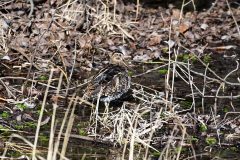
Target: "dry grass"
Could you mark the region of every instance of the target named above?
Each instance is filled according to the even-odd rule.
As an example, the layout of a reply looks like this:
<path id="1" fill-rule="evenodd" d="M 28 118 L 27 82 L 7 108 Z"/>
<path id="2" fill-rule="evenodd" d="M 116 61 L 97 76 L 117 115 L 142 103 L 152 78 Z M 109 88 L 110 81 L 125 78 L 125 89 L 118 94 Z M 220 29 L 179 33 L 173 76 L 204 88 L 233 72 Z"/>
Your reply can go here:
<path id="1" fill-rule="evenodd" d="M 75 23 L 79 26 L 80 26 L 84 23 L 86 25 L 85 28 L 87 32 L 88 33 L 92 31 L 93 29 L 95 32 L 99 32 L 105 35 L 112 35 L 116 36 L 119 35 L 123 37 L 130 38 L 128 39 L 134 40 L 134 38 L 130 35 L 126 29 L 131 23 L 128 22 L 122 23 L 121 17 L 116 14 L 117 1 L 113 0 L 112 2 L 99 0 L 95 2 L 94 3 L 95 7 L 93 7 L 91 2 L 87 3 L 78 3 L 78 1 L 74 0 L 68 0 L 68 2 L 57 9 L 58 13 L 54 14 L 58 17 L 63 20 L 67 20 L 70 24 Z M 113 10 L 110 10 L 110 8 L 113 4 Z M 80 21 L 79 22 L 79 17 L 82 17 Z"/>

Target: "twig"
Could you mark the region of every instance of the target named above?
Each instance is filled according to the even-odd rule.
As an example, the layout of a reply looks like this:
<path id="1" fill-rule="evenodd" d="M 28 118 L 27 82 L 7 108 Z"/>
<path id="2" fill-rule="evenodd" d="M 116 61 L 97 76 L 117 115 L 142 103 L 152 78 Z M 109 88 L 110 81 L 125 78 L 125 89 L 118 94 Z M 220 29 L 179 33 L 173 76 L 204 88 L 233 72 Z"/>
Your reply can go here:
<path id="1" fill-rule="evenodd" d="M 218 0 L 215 0 L 214 4 L 213 2 L 212 5 L 208 10 L 209 11 L 207 11 L 209 15 L 211 11 L 215 6 L 218 2 Z"/>
<path id="2" fill-rule="evenodd" d="M 31 17 L 33 12 L 34 6 L 33 0 L 28 0 L 30 3 L 31 7 L 28 17 L 29 19 Z"/>
<path id="3" fill-rule="evenodd" d="M 36 157 L 36 150 L 38 141 L 40 128 L 42 120 L 44 110 L 47 98 L 49 88 L 51 81 L 53 75 L 54 69 L 52 68 L 50 73 L 47 87 L 45 91 L 44 99 L 43 100 L 40 113 L 39 117 L 36 131 L 35 136 L 34 145 L 32 151 L 32 156 L 33 160 L 34 160 L 38 159 Z"/>
<path id="4" fill-rule="evenodd" d="M 140 77 L 144 75 L 152 72 L 157 70 L 161 68 L 163 68 L 167 66 L 168 66 L 168 64 L 164 64 L 164 65 L 157 67 L 156 67 L 152 69 L 147 70 L 146 72 L 142 73 L 132 76 L 133 78 Z"/>
<path id="5" fill-rule="evenodd" d="M 239 36 L 240 38 L 240 28 L 236 19 L 235 20 L 235 16 L 234 16 L 231 8 L 229 4 L 228 0 L 226 0 L 226 2 L 232 17 L 236 26 Z"/>

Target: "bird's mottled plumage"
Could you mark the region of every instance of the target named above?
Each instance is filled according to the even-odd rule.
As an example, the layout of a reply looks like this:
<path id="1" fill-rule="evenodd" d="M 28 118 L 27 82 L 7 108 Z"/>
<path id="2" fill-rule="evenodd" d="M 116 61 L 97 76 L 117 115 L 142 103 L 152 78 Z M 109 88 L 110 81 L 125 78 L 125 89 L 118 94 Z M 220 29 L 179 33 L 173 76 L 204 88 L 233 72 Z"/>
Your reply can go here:
<path id="1" fill-rule="evenodd" d="M 94 100 L 97 100 L 100 93 L 100 101 L 107 102 L 113 101 L 119 98 L 125 93 L 129 90 L 130 86 L 131 79 L 129 75 L 128 76 L 128 71 L 126 67 L 122 65 L 121 64 L 122 59 L 118 59 L 119 57 L 114 57 L 117 58 L 117 63 L 113 59 L 113 61 L 110 62 L 113 64 L 110 64 L 105 68 L 99 72 L 96 76 L 93 77 L 89 84 L 87 88 L 87 97 Z"/>

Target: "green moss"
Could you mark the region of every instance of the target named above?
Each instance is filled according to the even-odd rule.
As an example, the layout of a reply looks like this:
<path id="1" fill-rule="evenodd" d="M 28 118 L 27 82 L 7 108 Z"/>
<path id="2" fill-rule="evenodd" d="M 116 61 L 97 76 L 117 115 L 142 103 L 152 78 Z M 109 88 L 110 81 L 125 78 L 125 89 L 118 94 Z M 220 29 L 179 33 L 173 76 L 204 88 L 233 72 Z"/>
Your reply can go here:
<path id="1" fill-rule="evenodd" d="M 44 75 L 41 75 L 39 78 L 39 80 L 44 81 L 48 80 L 48 77 Z"/>
<path id="2" fill-rule="evenodd" d="M 10 132 L 9 128 L 5 127 L 4 126 L 0 124 L 0 134 L 3 136 L 9 136 L 10 134 Z"/>
<path id="3" fill-rule="evenodd" d="M 41 112 L 40 108 L 39 110 L 37 110 L 36 114 L 39 116 Z"/>
<path id="4" fill-rule="evenodd" d="M 18 129 L 16 130 L 20 130 L 24 129 L 24 125 L 20 125 L 16 124 L 18 125 L 14 125 L 14 128 Z"/>
<path id="5" fill-rule="evenodd" d="M 133 76 L 134 73 L 132 71 L 128 71 L 128 74 L 130 77 Z"/>
<path id="6" fill-rule="evenodd" d="M 168 70 L 166 69 L 161 69 L 157 71 L 162 75 L 163 75 L 167 74 Z"/>
<path id="7" fill-rule="evenodd" d="M 187 54 L 184 54 L 183 57 L 182 57 L 184 62 L 187 62 L 190 58 L 191 57 Z"/>
<path id="8" fill-rule="evenodd" d="M 192 136 L 191 139 L 191 141 L 196 143 L 200 140 L 197 138 Z"/>
<path id="9" fill-rule="evenodd" d="M 9 116 L 9 112 L 3 111 L 4 112 L 0 114 L 0 118 L 1 116 L 4 120 L 5 119 L 9 118 L 10 114 Z"/>
<path id="10" fill-rule="evenodd" d="M 223 109 L 224 114 L 225 113 L 229 112 L 229 109 L 226 105 Z"/>
<path id="11" fill-rule="evenodd" d="M 185 147 L 176 147 L 175 150 L 176 153 L 180 152 L 178 151 L 185 152 L 187 151 L 187 148 Z"/>
<path id="12" fill-rule="evenodd" d="M 17 108 L 21 110 L 22 111 L 26 109 L 28 107 L 23 103 L 20 103 L 16 104 Z"/>
<path id="13" fill-rule="evenodd" d="M 37 115 L 39 116 L 41 112 L 41 107 L 42 106 L 38 107 L 38 110 L 36 112 Z"/>
<path id="14" fill-rule="evenodd" d="M 22 156 L 22 153 L 15 150 L 9 150 L 7 153 L 7 157 L 18 157 Z"/>
<path id="15" fill-rule="evenodd" d="M 196 62 L 197 60 L 197 56 L 193 53 L 190 54 L 190 59 L 192 62 Z"/>
<path id="16" fill-rule="evenodd" d="M 200 131 L 203 132 L 207 131 L 208 128 L 207 127 L 204 123 L 201 123 L 200 126 Z"/>
<path id="17" fill-rule="evenodd" d="M 184 62 L 188 62 L 188 61 L 192 62 L 196 62 L 197 60 L 197 58 L 195 54 L 193 53 L 187 53 L 185 54 L 179 54 L 178 57 L 179 60 Z"/>
<path id="18" fill-rule="evenodd" d="M 210 63 L 211 62 L 211 58 L 209 54 L 205 54 L 207 55 L 204 55 L 203 59 L 204 63 Z"/>
<path id="19" fill-rule="evenodd" d="M 167 47 L 163 48 L 162 47 L 162 51 L 164 54 L 168 53 L 169 48 Z"/>
<path id="20" fill-rule="evenodd" d="M 24 128 L 30 128 L 35 129 L 37 126 L 38 125 L 34 122 L 25 122 L 24 124 Z"/>
<path id="21" fill-rule="evenodd" d="M 235 151 L 236 152 L 240 150 L 236 147 L 231 147 L 229 148 L 231 151 Z"/>
<path id="22" fill-rule="evenodd" d="M 80 128 L 78 128 L 78 131 L 79 135 L 84 136 L 88 135 L 87 134 L 87 133 L 84 129 Z"/>
<path id="23" fill-rule="evenodd" d="M 161 152 L 159 152 L 155 151 L 151 153 L 153 157 L 159 157 L 161 154 Z"/>
<path id="24" fill-rule="evenodd" d="M 9 129 L 0 124 L 0 130 L 9 131 Z"/>
<path id="25" fill-rule="evenodd" d="M 86 136 L 87 134 L 86 130 L 85 129 L 88 124 L 87 124 L 83 122 L 77 124 L 78 134 L 82 136 Z"/>
<path id="26" fill-rule="evenodd" d="M 36 129 L 37 125 L 37 123 L 33 122 L 26 122 L 19 124 L 16 122 L 15 121 L 14 128 L 18 129 L 17 130 L 32 129 Z"/>
<path id="27" fill-rule="evenodd" d="M 49 141 L 49 137 L 45 135 L 41 134 L 40 136 L 39 134 L 39 141 L 44 144 L 47 144 Z"/>
<path id="28" fill-rule="evenodd" d="M 217 143 L 217 141 L 215 137 L 207 137 L 205 140 L 205 142 L 209 145 L 213 145 Z"/>
<path id="29" fill-rule="evenodd" d="M 186 101 L 182 101 L 181 100 L 180 105 L 183 109 L 190 109 L 192 105 L 192 101 L 184 100 Z"/>

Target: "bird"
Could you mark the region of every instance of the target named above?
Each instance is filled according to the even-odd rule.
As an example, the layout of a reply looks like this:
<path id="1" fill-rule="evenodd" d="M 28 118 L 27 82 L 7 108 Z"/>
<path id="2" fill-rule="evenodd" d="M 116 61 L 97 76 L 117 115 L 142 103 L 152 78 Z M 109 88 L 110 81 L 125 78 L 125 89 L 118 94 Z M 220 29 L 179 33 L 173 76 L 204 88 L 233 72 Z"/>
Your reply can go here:
<path id="1" fill-rule="evenodd" d="M 120 53 L 114 53 L 110 58 L 110 62 L 108 66 L 103 69 L 91 79 L 87 87 L 86 92 L 86 96 L 90 99 L 96 101 L 99 99 L 99 101 L 106 103 L 104 104 L 108 104 L 112 101 L 115 101 L 119 99 L 123 94 L 127 93 L 130 88 L 131 80 L 131 78 L 128 73 L 128 67 L 124 61 L 123 59 L 123 55 Z"/>

